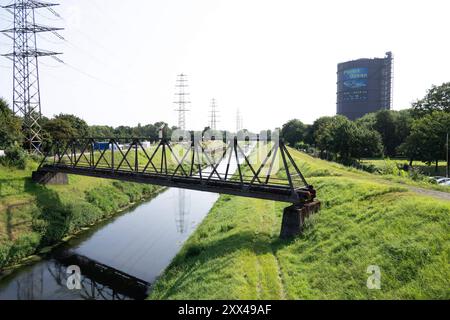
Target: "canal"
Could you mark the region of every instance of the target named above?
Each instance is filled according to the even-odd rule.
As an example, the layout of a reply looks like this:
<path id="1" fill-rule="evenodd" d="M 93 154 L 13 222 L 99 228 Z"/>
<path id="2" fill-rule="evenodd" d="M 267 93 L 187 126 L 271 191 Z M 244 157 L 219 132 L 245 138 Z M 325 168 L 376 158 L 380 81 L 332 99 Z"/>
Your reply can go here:
<path id="1" fill-rule="evenodd" d="M 49 299 L 53 300 L 92 299 L 112 300 L 127 299 L 145 299 L 151 289 L 152 284 L 168 265 L 188 238 L 208 213 L 218 198 L 219 194 L 171 188 L 166 190 L 151 200 L 136 207 L 112 219 L 98 225 L 55 249 L 40 261 L 18 269 L 0 281 L 0 300 L 37 300 Z M 68 283 L 74 283 L 69 278 L 72 274 L 71 266 L 78 266 L 81 274 L 80 288 L 69 289 Z M 224 172 L 226 168 L 226 156 L 218 168 L 218 172 Z M 231 160 L 230 173 L 237 169 L 236 161 Z M 253 150 L 251 146 L 246 149 L 247 154 Z"/>

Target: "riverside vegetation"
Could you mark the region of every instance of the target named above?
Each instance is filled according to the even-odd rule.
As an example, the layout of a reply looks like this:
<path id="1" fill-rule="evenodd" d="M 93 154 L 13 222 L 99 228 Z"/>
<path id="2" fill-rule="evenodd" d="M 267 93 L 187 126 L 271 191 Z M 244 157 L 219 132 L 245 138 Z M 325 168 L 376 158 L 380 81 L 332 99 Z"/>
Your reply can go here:
<path id="1" fill-rule="evenodd" d="M 149 299 L 427 299 L 450 299 L 450 270 L 449 266 L 450 244 L 450 202 L 414 193 L 408 189 L 409 180 L 402 184 L 387 180 L 382 177 L 334 163 L 316 159 L 292 149 L 291 153 L 308 180 L 317 190 L 319 199 L 322 203 L 322 210 L 308 219 L 303 235 L 290 241 L 278 239 L 281 222 L 282 210 L 288 204 L 223 195 L 155 284 Z M 369 290 L 366 284 L 370 274 L 366 272 L 370 265 L 380 266 L 381 274 L 381 290 Z"/>
<path id="2" fill-rule="evenodd" d="M 66 236 L 75 234 L 85 228 L 114 215 L 131 204 L 148 198 L 159 192 L 162 188 L 157 186 L 69 175 L 69 185 L 51 186 L 42 186 L 31 181 L 31 172 L 37 168 L 37 163 L 30 160 L 24 169 L 16 169 L 0 165 L 0 269 L 18 262 L 24 258 L 36 253 L 45 247 L 52 245 L 62 240 Z"/>
<path id="3" fill-rule="evenodd" d="M 30 157 L 24 156 L 19 167 L 15 162 L 13 167 L 0 164 L 0 269 L 10 266 L 48 246 L 54 245 L 67 236 L 75 234 L 87 227 L 110 217 L 135 203 L 153 196 L 165 188 L 152 185 L 110 180 L 73 175 L 69 175 L 69 185 L 42 186 L 31 181 L 32 172 L 37 169 L 38 163 Z M 107 151 L 99 162 L 100 165 L 106 165 L 105 158 L 111 163 L 111 152 Z M 146 164 L 147 158 L 143 151 L 138 151 L 138 158 L 141 165 Z M 131 167 L 135 166 L 135 155 L 129 154 L 127 160 Z M 160 150 L 155 154 L 154 163 L 160 163 L 162 154 Z M 169 161 L 168 169 L 173 170 L 176 165 L 173 161 Z M 174 147 L 175 151 L 183 152 L 182 148 Z M 99 158 L 100 153 L 96 152 L 94 157 Z M 155 146 L 146 152 L 153 152 Z M 188 170 L 186 163 L 183 167 Z M 120 157 L 117 150 L 116 157 Z"/>

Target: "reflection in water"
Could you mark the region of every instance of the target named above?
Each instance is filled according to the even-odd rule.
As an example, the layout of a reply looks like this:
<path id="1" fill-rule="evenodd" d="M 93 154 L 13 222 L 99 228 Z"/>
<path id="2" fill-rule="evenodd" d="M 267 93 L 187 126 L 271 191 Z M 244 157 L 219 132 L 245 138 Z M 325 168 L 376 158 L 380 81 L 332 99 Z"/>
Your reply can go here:
<path id="1" fill-rule="evenodd" d="M 32 268 L 31 272 L 27 272 L 22 275 L 18 275 L 15 280 L 11 282 L 6 291 L 7 294 L 0 298 L 23 300 L 64 299 L 105 300 L 116 300 L 145 299 L 149 288 L 150 284 L 144 281 L 88 258 L 68 251 L 64 251 L 54 255 L 54 258 L 48 261 L 40 263 Z M 81 289 L 71 290 L 67 286 L 68 278 L 71 274 L 67 274 L 67 267 L 74 265 L 78 266 L 82 271 L 80 282 Z"/>
<path id="2" fill-rule="evenodd" d="M 178 189 L 178 203 L 175 207 L 175 216 L 176 214 L 175 220 L 177 232 L 181 234 L 188 232 L 189 228 L 189 221 L 190 199 L 190 193 L 186 194 L 186 189 Z"/>
<path id="3" fill-rule="evenodd" d="M 17 300 L 33 300 L 38 299 L 43 296 L 44 286 L 44 275 L 43 277 L 44 271 L 42 266 L 33 272 L 25 275 L 22 279 L 17 280 Z"/>
<path id="4" fill-rule="evenodd" d="M 57 258 L 58 259 L 59 275 L 64 274 L 60 271 L 66 271 L 68 266 L 75 265 L 79 267 L 82 271 L 81 280 L 81 284 L 82 290 L 79 294 L 85 299 L 104 299 L 106 300 L 143 299 L 147 296 L 147 292 L 150 284 L 142 280 L 94 260 L 84 256 L 67 251 L 63 251 Z M 67 280 L 63 283 L 68 283 Z"/>

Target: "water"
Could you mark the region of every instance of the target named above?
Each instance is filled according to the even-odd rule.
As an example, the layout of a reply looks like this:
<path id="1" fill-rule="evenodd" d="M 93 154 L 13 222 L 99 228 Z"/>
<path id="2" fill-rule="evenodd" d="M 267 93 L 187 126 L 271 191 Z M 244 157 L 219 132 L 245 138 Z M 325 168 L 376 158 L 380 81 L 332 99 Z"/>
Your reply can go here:
<path id="1" fill-rule="evenodd" d="M 115 218 L 92 229 L 56 250 L 39 262 L 19 269 L 7 277 L 0 281 L 0 299 L 102 299 L 106 300 L 125 299 L 144 299 L 155 280 L 167 266 L 180 249 L 184 242 L 208 213 L 218 198 L 219 194 L 170 188 L 153 199 Z M 68 276 L 67 267 L 75 264 L 81 268 L 81 289 L 69 290 L 67 284 Z M 218 171 L 224 173 L 226 164 L 224 160 L 219 166 Z M 237 168 L 235 160 L 230 167 L 231 174 Z"/>

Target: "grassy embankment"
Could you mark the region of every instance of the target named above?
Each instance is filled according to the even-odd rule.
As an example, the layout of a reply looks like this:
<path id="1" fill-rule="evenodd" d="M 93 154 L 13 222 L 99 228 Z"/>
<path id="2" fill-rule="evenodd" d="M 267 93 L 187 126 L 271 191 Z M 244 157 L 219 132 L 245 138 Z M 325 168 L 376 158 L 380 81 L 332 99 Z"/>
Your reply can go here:
<path id="1" fill-rule="evenodd" d="M 409 173 L 398 168 L 399 166 L 408 165 L 410 161 L 397 159 L 367 159 L 360 161 L 365 165 L 370 165 L 380 172 L 379 176 L 386 180 L 423 188 L 446 192 L 450 192 L 450 187 L 434 184 L 429 180 L 428 176 L 445 176 L 446 172 L 446 162 L 441 161 L 440 160 L 437 173 L 434 165 L 429 166 L 421 162 L 416 162 L 412 165 L 415 171 L 421 174 L 412 177 Z"/>
<path id="2" fill-rule="evenodd" d="M 0 166 L 0 269 L 18 262 L 22 259 L 36 253 L 44 247 L 55 244 L 65 237 L 76 233 L 123 210 L 132 204 L 150 197 L 158 193 L 162 188 L 156 186 L 69 175 L 69 185 L 55 186 L 44 186 L 36 184 L 31 181 L 31 172 L 37 168 L 37 163 L 30 161 L 24 171 Z M 146 159 L 142 151 L 139 155 L 140 163 L 144 164 Z M 131 165 L 134 166 L 134 155 L 130 155 L 128 159 Z M 161 154 L 157 154 L 154 161 L 159 164 Z M 99 163 L 107 164 L 103 160 Z M 125 163 L 123 168 L 128 167 Z M 108 154 L 107 159 L 112 155 Z"/>
<path id="3" fill-rule="evenodd" d="M 281 222 L 282 210 L 287 204 L 223 195 L 154 286 L 150 299 L 373 299 L 419 299 L 423 298 L 450 299 L 450 270 L 449 266 L 450 244 L 450 202 L 411 193 L 400 184 L 385 180 L 376 175 L 313 158 L 295 151 L 291 151 L 297 163 L 318 191 L 318 196 L 322 203 L 322 210 L 310 219 L 303 235 L 291 241 L 283 241 L 278 239 Z M 366 271 L 369 265 L 378 265 L 381 270 L 381 290 L 369 290 L 365 284 L 369 275 Z"/>

